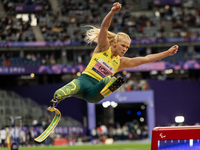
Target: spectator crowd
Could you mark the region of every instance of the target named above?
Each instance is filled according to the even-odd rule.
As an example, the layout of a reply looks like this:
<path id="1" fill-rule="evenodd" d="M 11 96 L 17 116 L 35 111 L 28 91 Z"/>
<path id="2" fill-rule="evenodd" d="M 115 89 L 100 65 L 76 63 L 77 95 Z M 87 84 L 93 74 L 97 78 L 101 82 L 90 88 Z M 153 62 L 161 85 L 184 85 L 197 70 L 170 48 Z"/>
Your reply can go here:
<path id="1" fill-rule="evenodd" d="M 58 9 L 53 9 L 52 4 L 47 0 L 42 1 L 40 0 L 20 0 L 16 1 L 12 0 L 1 0 L 7 16 L 1 18 L 0 25 L 1 23 L 1 41 L 36 41 L 35 35 L 30 26 L 31 19 L 30 15 L 28 21 L 24 21 L 21 19 L 15 19 L 16 9 L 15 9 L 17 5 L 42 5 L 44 10 L 40 11 L 32 12 L 37 20 L 37 24 L 40 28 L 45 41 L 83 41 L 85 30 L 82 29 L 86 25 L 92 25 L 100 27 L 101 20 L 109 10 L 114 0 L 101 0 L 97 2 L 93 0 L 88 1 L 86 0 L 57 0 Z M 180 37 L 196 37 L 200 34 L 198 29 L 200 26 L 200 11 L 199 9 L 200 1 L 194 1 L 187 0 L 179 5 L 169 6 L 171 5 L 161 6 L 153 5 L 145 10 L 141 10 L 135 11 L 135 5 L 139 5 L 144 1 L 135 1 L 121 0 L 123 8 L 120 12 L 115 15 L 111 24 L 110 31 L 114 32 L 118 32 L 120 31 L 125 32 L 130 35 L 131 39 L 155 38 Z M 171 26 L 172 30 L 170 32 L 165 28 L 168 26 L 167 22 L 171 22 Z M 153 1 L 150 2 L 153 4 Z"/>
<path id="2" fill-rule="evenodd" d="M 94 129 L 93 129 L 89 135 L 84 134 L 86 133 L 80 134 L 76 134 L 78 133 L 71 132 L 67 134 L 57 134 L 53 132 L 44 142 L 43 144 L 46 145 L 54 145 L 55 143 L 55 139 L 66 139 L 68 145 L 80 144 L 81 143 L 87 142 L 95 144 L 100 143 L 105 143 L 106 138 L 111 138 L 115 141 L 139 140 L 148 138 L 148 128 L 146 125 L 140 126 L 136 119 L 131 122 L 129 122 L 125 123 L 122 127 L 120 124 L 116 124 L 116 128 L 115 126 L 109 126 L 101 125 Z M 24 147 L 37 145 L 38 144 L 34 142 L 34 140 L 37 136 L 41 134 L 42 133 L 37 133 L 33 126 L 26 128 L 15 125 L 17 126 L 13 126 L 1 127 L 0 132 L 0 147 L 11 147 L 12 143 L 16 143 L 20 145 L 18 146 Z"/>
<path id="3" fill-rule="evenodd" d="M 102 19 L 110 9 L 111 5 L 115 1 L 111 0 L 101 0 L 97 2 L 93 0 L 88 1 L 86 0 L 57 0 L 58 9 L 53 9 L 51 1 L 45 0 L 16 0 L 18 1 L 10 0 L 0 0 L 7 15 L 0 18 L 0 38 L 1 42 L 21 42 L 38 41 L 36 38 L 36 34 L 31 25 L 32 18 L 30 14 L 34 14 L 37 20 L 37 24 L 44 40 L 49 42 L 64 41 L 78 41 L 83 42 L 86 29 L 84 25 L 92 25 L 100 27 Z M 143 2 L 137 1 L 119 0 L 122 4 L 123 8 L 120 12 L 116 13 L 112 20 L 109 30 L 116 33 L 121 31 L 130 35 L 131 39 L 142 39 L 178 37 L 188 38 L 193 37 L 198 37 L 200 34 L 199 30 L 200 24 L 200 9 L 196 6 L 200 6 L 200 1 L 183 0 L 185 1 L 179 5 L 172 5 L 160 6 L 152 5 L 153 1 L 151 1 L 151 7 L 149 7 L 144 10 L 136 10 L 135 6 L 140 4 Z M 47 54 L 43 52 L 39 52 L 29 51 L 22 56 L 18 50 L 14 56 L 13 52 L 9 51 L 0 53 L 0 66 L 17 66 L 21 65 L 30 66 L 49 65 L 53 65 L 60 62 L 61 55 L 54 52 Z M 182 50 L 172 58 L 166 58 L 165 61 L 182 61 L 200 58 L 199 49 L 194 47 L 192 51 L 190 47 L 180 47 Z M 23 20 L 23 18 L 16 18 L 16 12 L 15 7 L 19 5 L 42 5 L 43 9 L 40 11 L 31 12 L 29 15 L 28 20 Z M 91 57 L 91 52 L 83 52 L 84 48 L 81 52 L 71 52 L 70 57 L 72 59 L 70 63 L 77 64 L 87 64 Z M 128 51 L 138 51 L 134 56 L 141 56 L 141 53 L 148 54 L 154 51 L 147 48 L 140 48 L 136 49 L 131 49 Z"/>

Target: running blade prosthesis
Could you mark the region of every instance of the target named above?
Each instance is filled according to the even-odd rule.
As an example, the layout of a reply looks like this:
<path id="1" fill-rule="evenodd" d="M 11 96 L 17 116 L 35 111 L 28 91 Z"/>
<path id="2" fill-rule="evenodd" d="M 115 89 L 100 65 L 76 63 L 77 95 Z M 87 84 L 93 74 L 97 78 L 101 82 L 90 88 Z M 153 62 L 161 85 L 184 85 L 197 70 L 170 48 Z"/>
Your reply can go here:
<path id="1" fill-rule="evenodd" d="M 39 136 L 33 140 L 36 141 L 34 142 L 40 143 L 44 141 L 52 132 L 55 128 L 60 120 L 61 116 L 61 114 L 59 110 L 55 108 L 50 108 L 50 107 L 46 109 L 52 112 L 55 112 L 55 115 L 52 121 L 45 131 Z"/>
<path id="2" fill-rule="evenodd" d="M 110 81 L 108 83 L 102 90 L 100 93 L 105 97 L 109 95 L 119 88 L 125 81 L 122 77 L 117 77 L 119 78 L 112 77 Z"/>

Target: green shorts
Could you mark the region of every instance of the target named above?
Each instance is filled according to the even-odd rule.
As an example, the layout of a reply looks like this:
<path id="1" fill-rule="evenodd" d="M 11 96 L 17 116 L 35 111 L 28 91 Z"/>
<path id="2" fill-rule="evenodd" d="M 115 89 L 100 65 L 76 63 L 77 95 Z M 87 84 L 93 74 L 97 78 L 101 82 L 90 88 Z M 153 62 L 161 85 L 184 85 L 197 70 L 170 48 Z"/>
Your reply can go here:
<path id="1" fill-rule="evenodd" d="M 104 98 L 100 93 L 101 91 L 109 81 L 111 79 L 111 75 L 107 76 L 100 81 L 86 74 L 82 74 L 82 75 L 78 77 L 79 78 L 73 80 L 69 83 L 57 90 L 54 94 L 54 99 L 57 94 L 58 101 L 64 100 L 65 98 L 73 96 L 79 98 L 86 100 L 88 102 L 93 103 L 97 103 Z"/>

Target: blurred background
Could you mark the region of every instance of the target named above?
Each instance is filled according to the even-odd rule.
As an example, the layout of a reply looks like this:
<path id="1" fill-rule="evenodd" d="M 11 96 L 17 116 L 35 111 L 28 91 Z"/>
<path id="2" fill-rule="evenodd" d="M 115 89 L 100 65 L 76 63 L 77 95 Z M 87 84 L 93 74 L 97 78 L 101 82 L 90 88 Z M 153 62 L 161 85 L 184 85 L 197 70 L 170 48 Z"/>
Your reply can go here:
<path id="1" fill-rule="evenodd" d="M 126 82 L 121 88 L 98 104 L 89 104 L 83 100 L 71 97 L 61 102 L 57 108 L 61 111 L 62 115 L 60 122 L 53 133 L 45 142 L 46 145 L 73 144 L 86 142 L 99 143 L 104 143 L 108 138 L 114 141 L 141 140 L 150 140 L 153 127 L 167 126 L 199 125 L 200 115 L 200 29 L 200 0 L 118 0 L 122 5 L 122 9 L 114 15 L 109 31 L 116 32 L 125 32 L 132 38 L 131 45 L 125 56 L 130 57 L 144 56 L 164 51 L 174 45 L 179 45 L 179 50 L 177 54 L 163 59 L 153 63 L 146 64 L 130 69 L 125 69 L 115 75 L 125 77 Z M 86 45 L 84 41 L 84 35 L 87 29 L 86 25 L 92 25 L 100 27 L 101 21 L 110 10 L 115 0 L 5 0 L 0 0 L 0 111 L 1 145 L 7 147 L 12 141 L 16 141 L 22 145 L 34 145 L 33 139 L 39 135 L 48 125 L 51 121 L 54 115 L 46 110 L 55 91 L 80 75 L 90 60 L 96 44 Z"/>

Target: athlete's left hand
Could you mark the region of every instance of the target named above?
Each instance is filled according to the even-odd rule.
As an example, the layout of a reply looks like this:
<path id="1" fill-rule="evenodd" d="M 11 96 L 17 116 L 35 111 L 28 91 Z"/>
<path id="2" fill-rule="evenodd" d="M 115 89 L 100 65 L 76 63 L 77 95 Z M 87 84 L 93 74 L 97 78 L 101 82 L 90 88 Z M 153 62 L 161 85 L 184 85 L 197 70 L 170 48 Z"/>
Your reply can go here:
<path id="1" fill-rule="evenodd" d="M 169 50 L 166 50 L 169 52 L 169 56 L 171 56 L 177 53 L 178 49 L 178 45 L 176 45 L 172 46 Z"/>

